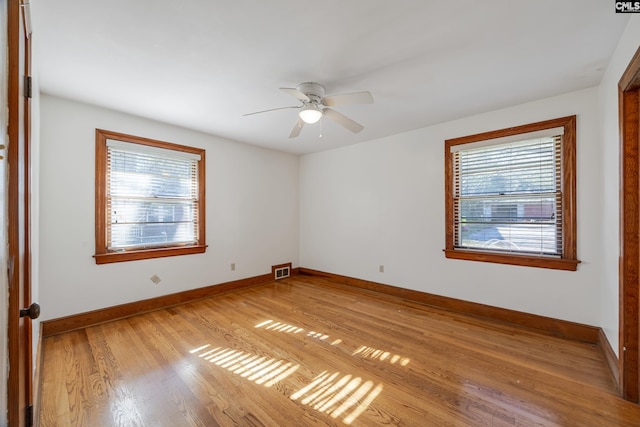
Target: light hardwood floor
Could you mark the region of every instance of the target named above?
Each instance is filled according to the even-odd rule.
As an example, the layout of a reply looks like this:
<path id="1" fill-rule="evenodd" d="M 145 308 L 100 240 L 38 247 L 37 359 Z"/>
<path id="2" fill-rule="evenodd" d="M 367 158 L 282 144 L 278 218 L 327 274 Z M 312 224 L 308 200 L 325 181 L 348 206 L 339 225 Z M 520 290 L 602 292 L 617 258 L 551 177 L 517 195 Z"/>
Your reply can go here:
<path id="1" fill-rule="evenodd" d="M 543 335 L 530 330 L 441 310 L 397 298 L 335 284 L 328 280 L 305 276 L 295 277 L 44 339 L 39 426 L 335 426 L 346 425 L 465 426 L 640 426 L 640 407 L 618 398 L 600 350 L 594 345 Z"/>

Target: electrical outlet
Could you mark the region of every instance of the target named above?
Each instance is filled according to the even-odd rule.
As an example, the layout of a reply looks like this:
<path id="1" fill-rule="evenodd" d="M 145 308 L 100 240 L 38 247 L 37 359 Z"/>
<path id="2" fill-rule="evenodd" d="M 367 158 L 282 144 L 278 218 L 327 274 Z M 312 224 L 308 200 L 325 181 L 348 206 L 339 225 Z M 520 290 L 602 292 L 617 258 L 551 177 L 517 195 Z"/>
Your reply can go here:
<path id="1" fill-rule="evenodd" d="M 236 269 L 236 265 L 235 263 L 231 263 L 230 265 L 231 271 L 235 271 Z"/>
<path id="2" fill-rule="evenodd" d="M 154 274 L 150 279 L 154 284 L 159 284 L 161 282 L 161 278 L 158 276 Z"/>
<path id="3" fill-rule="evenodd" d="M 380 273 L 384 273 L 384 265 L 380 265 L 379 267 L 379 271 Z"/>

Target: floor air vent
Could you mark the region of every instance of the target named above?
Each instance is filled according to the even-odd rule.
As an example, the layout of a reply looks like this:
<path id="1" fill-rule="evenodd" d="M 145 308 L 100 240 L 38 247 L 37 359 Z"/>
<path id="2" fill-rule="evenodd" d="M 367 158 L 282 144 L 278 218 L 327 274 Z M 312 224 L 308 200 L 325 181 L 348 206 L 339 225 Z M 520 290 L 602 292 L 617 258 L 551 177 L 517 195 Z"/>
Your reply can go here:
<path id="1" fill-rule="evenodd" d="M 284 264 L 273 266 L 272 265 L 272 270 L 273 276 L 275 280 L 279 280 L 285 278 L 290 277 L 291 273 L 291 263 L 287 263 L 289 264 Z"/>

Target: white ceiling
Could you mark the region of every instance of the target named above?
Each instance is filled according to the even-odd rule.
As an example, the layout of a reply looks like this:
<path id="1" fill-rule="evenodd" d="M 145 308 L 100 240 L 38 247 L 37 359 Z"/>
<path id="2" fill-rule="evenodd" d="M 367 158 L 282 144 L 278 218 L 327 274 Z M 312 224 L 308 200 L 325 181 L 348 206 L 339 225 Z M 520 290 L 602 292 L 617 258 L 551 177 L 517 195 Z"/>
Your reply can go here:
<path id="1" fill-rule="evenodd" d="M 613 1 L 597 0 L 316 0 L 31 0 L 38 79 L 43 92 L 130 113 L 243 142 L 293 153 L 310 153 L 365 141 L 484 112 L 597 85 L 627 22 L 628 15 L 614 13 Z M 244 113 L 298 104 L 295 98 L 277 89 L 308 81 L 322 83 L 330 94 L 370 90 L 375 104 L 333 107 L 365 126 L 357 135 L 332 122 L 305 126 L 299 138 L 287 139 L 297 118 L 295 109 L 287 109 L 245 117 Z"/>

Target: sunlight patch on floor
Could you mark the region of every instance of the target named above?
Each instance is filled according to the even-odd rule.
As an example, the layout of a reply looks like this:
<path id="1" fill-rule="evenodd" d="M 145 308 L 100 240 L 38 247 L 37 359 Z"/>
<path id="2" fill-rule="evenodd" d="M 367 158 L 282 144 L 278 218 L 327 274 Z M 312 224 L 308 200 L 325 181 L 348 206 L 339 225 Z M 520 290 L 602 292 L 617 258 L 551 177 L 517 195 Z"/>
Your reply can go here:
<path id="1" fill-rule="evenodd" d="M 270 387 L 294 373 L 300 366 L 291 362 L 269 358 L 233 349 L 216 347 L 207 351 L 202 351 L 209 348 L 209 344 L 190 351 L 193 354 L 197 354 L 197 349 L 201 351 L 198 357 L 216 365 L 253 382 L 262 385 L 266 387 Z"/>
<path id="2" fill-rule="evenodd" d="M 307 336 L 318 339 L 323 341 L 329 338 L 329 335 L 323 334 L 324 333 L 319 333 L 314 331 L 310 331 L 307 335 Z"/>
<path id="3" fill-rule="evenodd" d="M 255 326 L 255 328 L 263 328 L 263 327 L 267 330 L 274 330 L 279 332 L 292 333 L 296 334 L 304 331 L 304 329 L 293 325 L 287 324 L 280 322 L 275 322 L 272 320 L 267 320 L 262 322 Z"/>
<path id="4" fill-rule="evenodd" d="M 200 347 L 194 349 L 189 352 L 192 354 L 197 353 L 209 347 L 210 345 L 211 344 L 207 344 Z"/>
<path id="5" fill-rule="evenodd" d="M 395 364 L 397 363 L 402 366 L 406 366 L 410 363 L 410 359 L 399 355 L 390 353 L 390 352 L 362 345 L 357 350 L 352 353 L 352 356 L 358 356 L 364 358 L 366 358 L 383 361 L 387 361 L 388 363 Z"/>
<path id="6" fill-rule="evenodd" d="M 297 334 L 305 331 L 305 329 L 297 326 L 271 320 L 266 320 L 254 326 L 256 329 L 263 328 L 266 330 L 272 330 L 285 333 L 290 333 Z M 322 333 L 314 331 L 309 331 L 305 336 L 323 341 L 327 340 L 329 337 L 329 335 Z M 333 346 L 342 343 L 342 339 L 335 339 L 329 343 Z"/>
<path id="7" fill-rule="evenodd" d="M 362 412 L 366 410 L 369 406 L 382 391 L 383 387 L 382 382 L 374 386 L 374 381 L 365 381 L 359 377 L 354 377 L 350 374 L 344 375 L 337 372 L 330 374 L 325 371 L 316 377 L 312 382 L 295 393 L 291 397 L 293 401 L 300 399 L 301 403 L 326 414 L 335 419 L 346 414 L 343 419 L 344 424 L 351 424 Z"/>
<path id="8" fill-rule="evenodd" d="M 395 364 L 406 366 L 410 363 L 410 358 L 406 357 L 383 350 L 368 346 L 362 345 L 351 354 L 354 356 Z M 298 334 L 305 331 L 304 328 L 273 320 L 266 320 L 254 326 L 257 328 L 263 328 L 266 330 L 274 330 L 279 332 L 292 333 Z M 324 333 L 315 331 L 308 331 L 305 336 L 322 341 L 330 342 L 330 345 L 335 346 L 344 342 L 339 338 L 329 341 L 330 336 Z"/>
<path id="9" fill-rule="evenodd" d="M 383 390 L 383 384 L 368 380 L 348 374 L 344 375 L 337 372 L 332 374 L 325 371 L 314 379 L 311 383 L 292 394 L 290 398 L 336 419 L 340 417 L 345 424 L 351 424 L 362 412 L 366 410 Z M 207 344 L 193 349 L 190 353 L 253 382 L 269 387 L 293 374 L 301 366 L 290 362 L 269 358 L 233 349 L 216 347 Z M 290 334 L 298 334 L 305 332 L 304 336 L 336 346 L 344 342 L 338 338 L 331 338 L 330 335 L 312 330 L 307 331 L 301 327 L 284 322 L 269 319 L 257 323 L 253 328 Z M 365 358 L 407 367 L 411 359 L 386 351 L 367 346 L 361 345 L 350 356 Z"/>
<path id="10" fill-rule="evenodd" d="M 344 424 L 351 424 L 361 413 L 367 409 L 383 389 L 383 383 L 375 384 L 372 380 L 367 380 L 348 374 L 344 375 L 337 372 L 331 374 L 325 371 L 311 381 L 311 383 L 292 394 L 290 399 L 328 415 L 335 419 L 341 417 Z M 290 376 L 299 369 L 300 365 L 284 360 L 280 360 L 229 348 L 215 347 L 207 344 L 193 349 L 190 353 L 207 362 L 215 365 L 250 381 L 268 388 Z"/>

